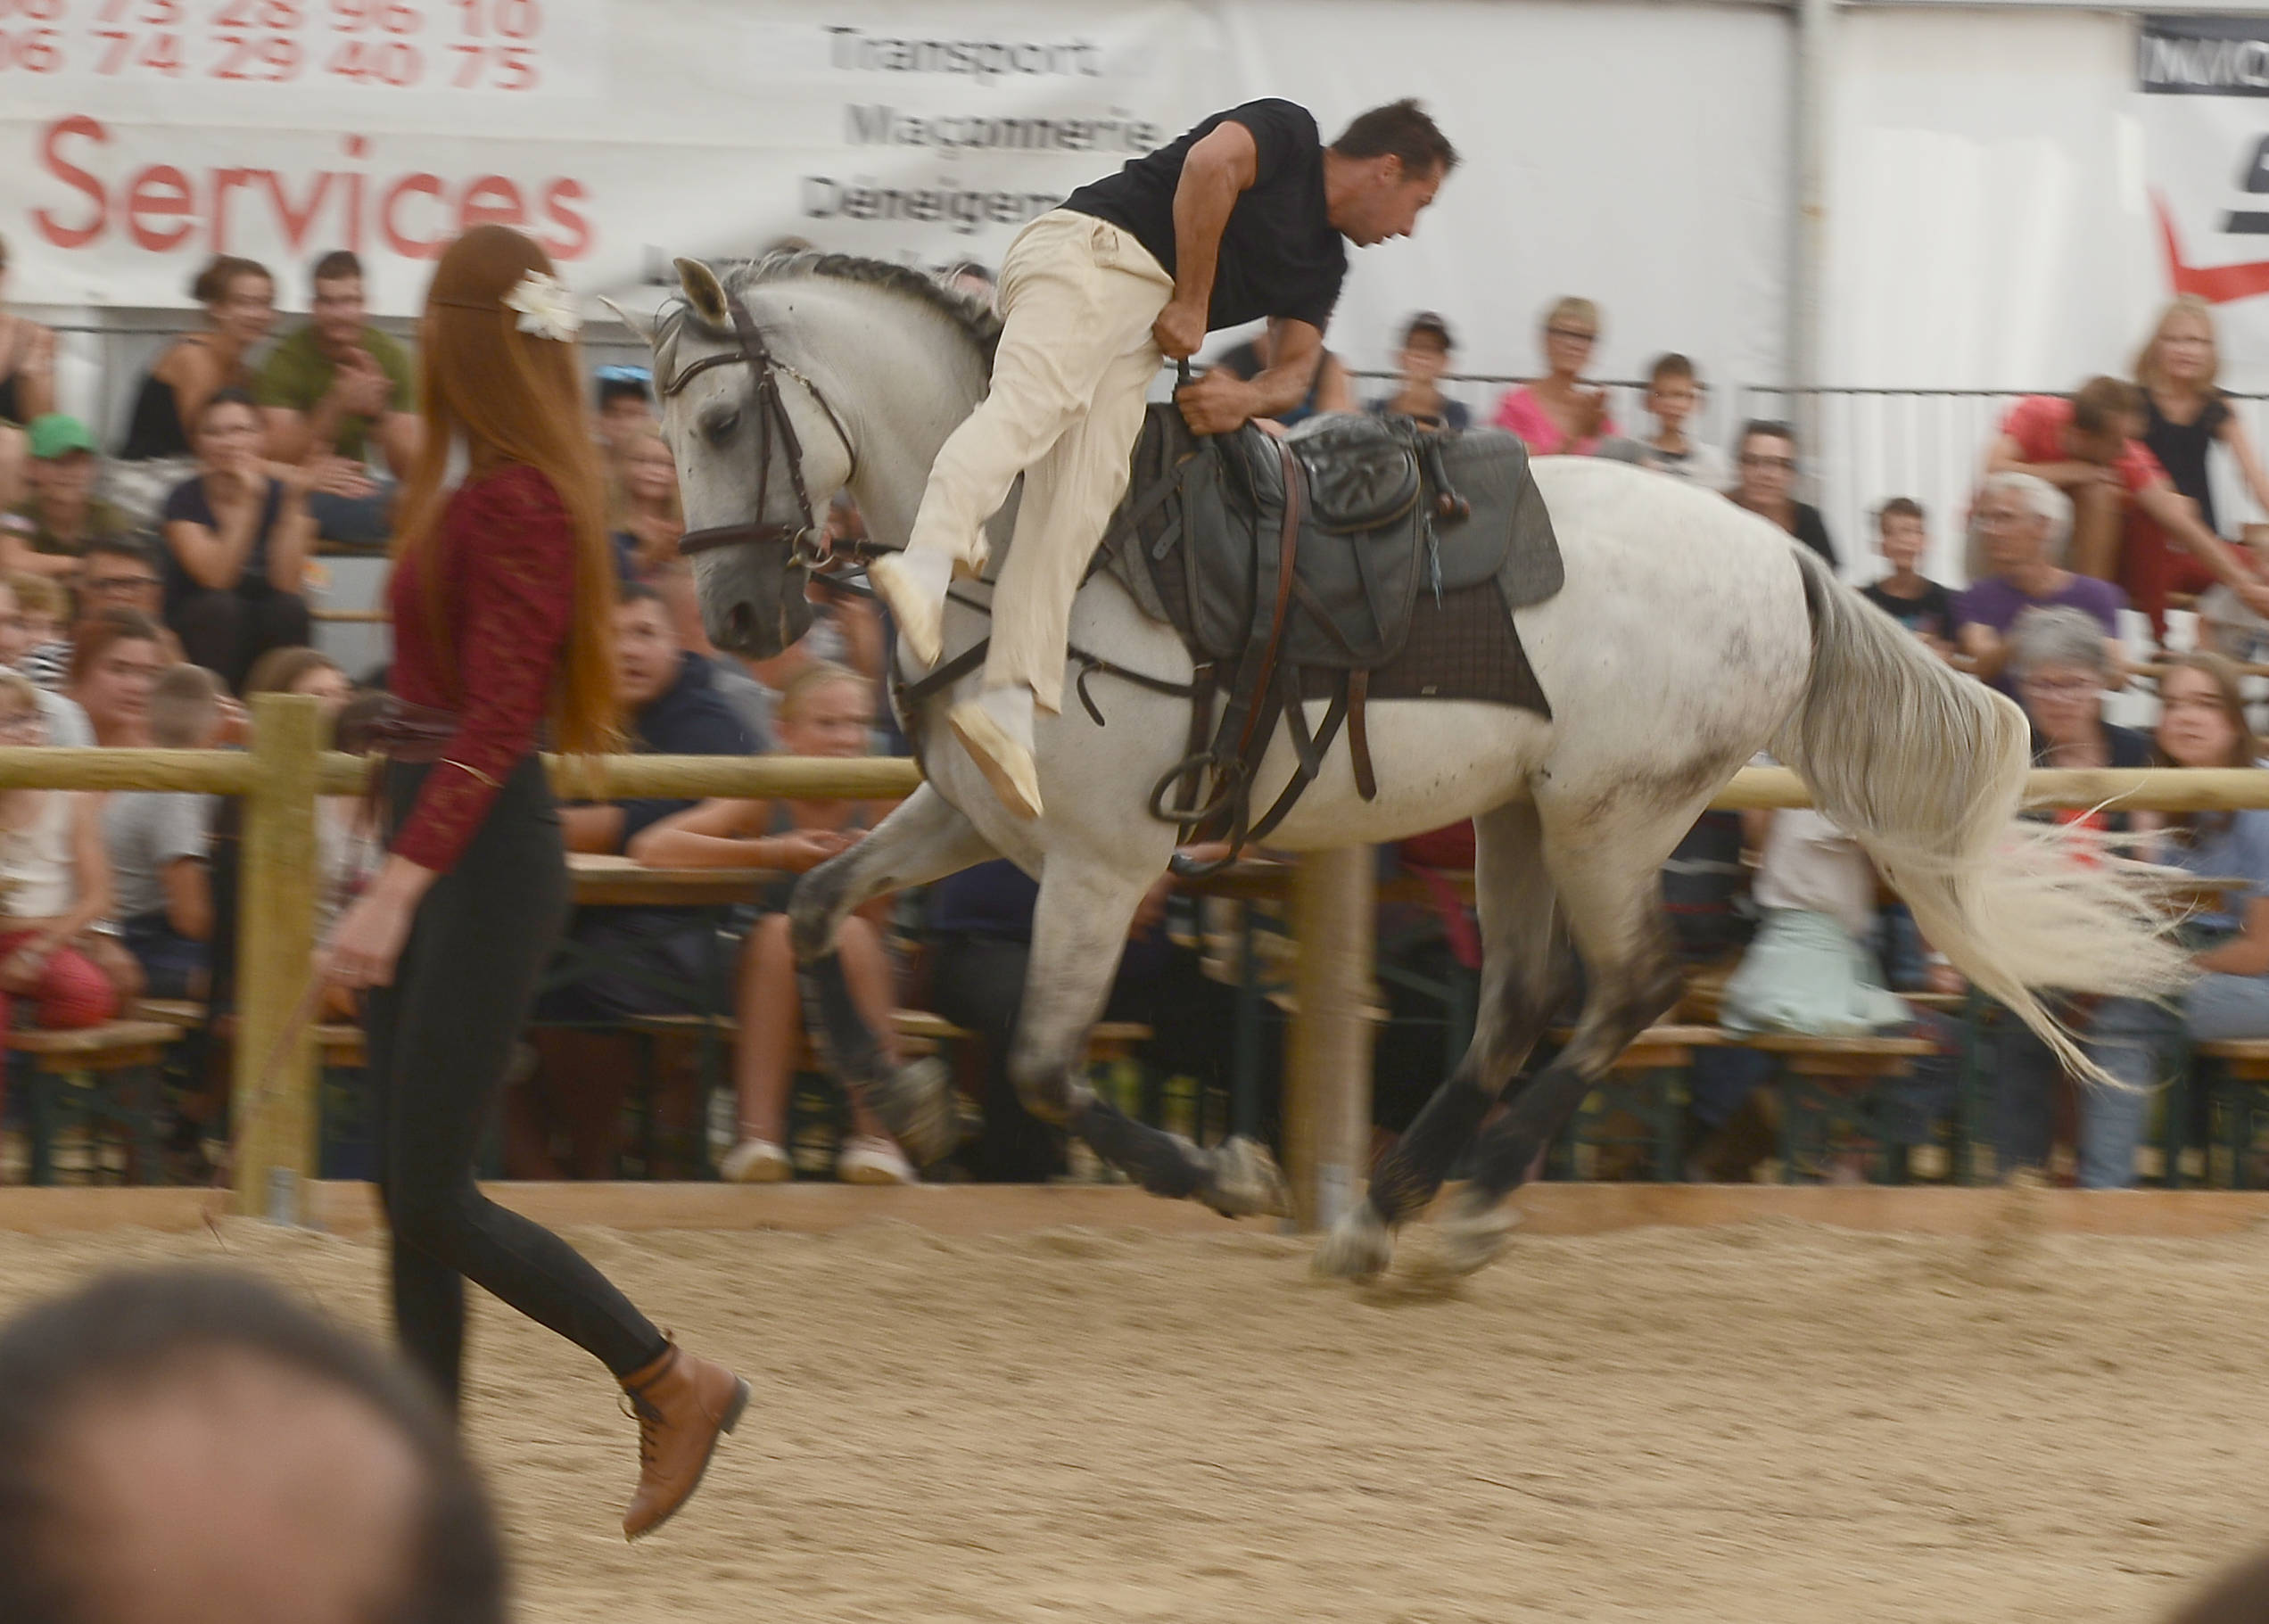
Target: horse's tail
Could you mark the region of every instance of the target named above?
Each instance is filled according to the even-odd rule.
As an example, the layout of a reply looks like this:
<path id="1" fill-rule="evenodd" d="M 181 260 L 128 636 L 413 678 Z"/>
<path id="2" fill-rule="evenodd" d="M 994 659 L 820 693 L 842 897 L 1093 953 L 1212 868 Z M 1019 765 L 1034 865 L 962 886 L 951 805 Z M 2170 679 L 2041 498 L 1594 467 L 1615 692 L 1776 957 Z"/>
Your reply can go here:
<path id="1" fill-rule="evenodd" d="M 1815 641 L 1806 695 L 1776 740 L 1776 754 L 1807 780 L 1819 810 L 1858 840 L 1909 906 L 1924 937 L 1984 991 L 2021 1017 L 2073 1068 L 2097 1081 L 2108 1083 L 2030 988 L 2151 996 L 2175 990 L 2188 978 L 2187 958 L 2173 942 L 2166 916 L 2116 875 L 2070 827 L 2015 822 L 2030 761 L 2028 724 L 2017 705 L 1982 682 L 1953 671 L 1836 577 L 1811 548 L 1796 546 Z"/>

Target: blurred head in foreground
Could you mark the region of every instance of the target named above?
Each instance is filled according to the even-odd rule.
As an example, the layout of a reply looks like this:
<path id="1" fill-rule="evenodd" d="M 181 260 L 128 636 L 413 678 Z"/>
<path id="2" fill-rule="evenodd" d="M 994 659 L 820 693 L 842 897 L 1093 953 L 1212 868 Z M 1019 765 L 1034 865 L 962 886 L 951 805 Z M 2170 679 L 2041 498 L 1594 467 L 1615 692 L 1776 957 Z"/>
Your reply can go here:
<path id="1" fill-rule="evenodd" d="M 243 1274 L 178 1268 L 119 1274 L 28 1311 L 0 1329 L 0 1618 L 20 1624 L 498 1624 L 507 1616 L 503 1561 L 493 1515 L 441 1411 L 409 1372 Z"/>

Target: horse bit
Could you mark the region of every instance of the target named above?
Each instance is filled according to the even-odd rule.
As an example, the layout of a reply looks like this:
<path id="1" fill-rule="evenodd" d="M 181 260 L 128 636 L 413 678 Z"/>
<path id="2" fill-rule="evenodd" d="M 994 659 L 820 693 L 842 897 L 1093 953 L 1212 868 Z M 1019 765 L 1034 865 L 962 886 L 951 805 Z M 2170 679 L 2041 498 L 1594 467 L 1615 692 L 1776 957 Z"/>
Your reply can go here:
<path id="1" fill-rule="evenodd" d="M 816 384 L 771 352 L 738 294 L 724 293 L 738 349 L 701 357 L 658 386 L 664 399 L 676 397 L 694 377 L 714 367 L 747 364 L 756 373 L 757 470 L 755 518 L 747 523 L 689 531 L 680 539 L 679 550 L 684 555 L 735 545 L 785 543 L 791 550 L 790 565 L 817 571 L 834 561 L 836 546 L 815 511 L 805 482 L 799 437 L 784 407 L 779 381 L 782 373 L 800 384 L 822 410 L 849 458 L 850 477 L 857 470 L 857 451 L 837 413 Z M 799 523 L 765 522 L 775 429 L 786 458 Z"/>

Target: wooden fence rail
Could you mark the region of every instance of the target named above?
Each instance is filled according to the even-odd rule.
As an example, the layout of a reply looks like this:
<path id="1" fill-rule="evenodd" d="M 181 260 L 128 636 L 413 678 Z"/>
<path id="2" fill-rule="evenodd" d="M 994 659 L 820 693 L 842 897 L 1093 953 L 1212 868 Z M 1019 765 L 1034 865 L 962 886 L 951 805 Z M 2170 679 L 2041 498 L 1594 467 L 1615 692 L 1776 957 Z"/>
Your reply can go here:
<path id="1" fill-rule="evenodd" d="M 314 1057 L 307 1033 L 284 1051 L 315 954 L 318 796 L 356 793 L 367 782 L 368 763 L 323 749 L 318 702 L 301 696 L 262 695 L 252 700 L 255 745 L 249 752 L 85 748 L 0 748 L 0 787 L 80 790 L 142 789 L 240 796 L 245 804 L 235 1076 L 235 1202 L 237 1211 L 292 1221 L 301 1211 L 301 1187 L 318 1165 Z M 1301 982 L 1297 1030 L 1286 1113 L 1303 1214 L 1326 1216 L 1350 1196 L 1367 1107 L 1368 950 L 1308 954 Z M 692 796 L 895 798 L 920 782 L 916 765 L 906 760 L 619 755 L 551 760 L 554 787 L 566 797 Z M 2269 771 L 2139 770 L 2033 772 L 2027 799 L 2034 806 L 2089 807 L 2113 803 L 2130 811 L 2269 809 Z M 1344 853 L 1308 859 L 1295 887 L 1294 919 L 1339 942 L 1370 941 L 1370 870 Z M 1713 804 L 1721 808 L 1799 807 L 1811 804 L 1802 781 L 1785 769 L 1749 769 L 1739 773 Z"/>

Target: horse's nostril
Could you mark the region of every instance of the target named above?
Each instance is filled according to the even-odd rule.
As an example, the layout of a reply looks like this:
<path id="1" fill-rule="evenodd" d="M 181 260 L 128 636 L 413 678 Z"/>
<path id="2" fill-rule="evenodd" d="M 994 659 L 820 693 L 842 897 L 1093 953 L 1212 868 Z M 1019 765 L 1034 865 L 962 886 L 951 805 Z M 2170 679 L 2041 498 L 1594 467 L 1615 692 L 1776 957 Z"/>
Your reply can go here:
<path id="1" fill-rule="evenodd" d="M 756 631 L 755 617 L 751 606 L 745 601 L 733 604 L 727 613 L 728 629 L 734 643 L 745 646 L 752 644 Z"/>

